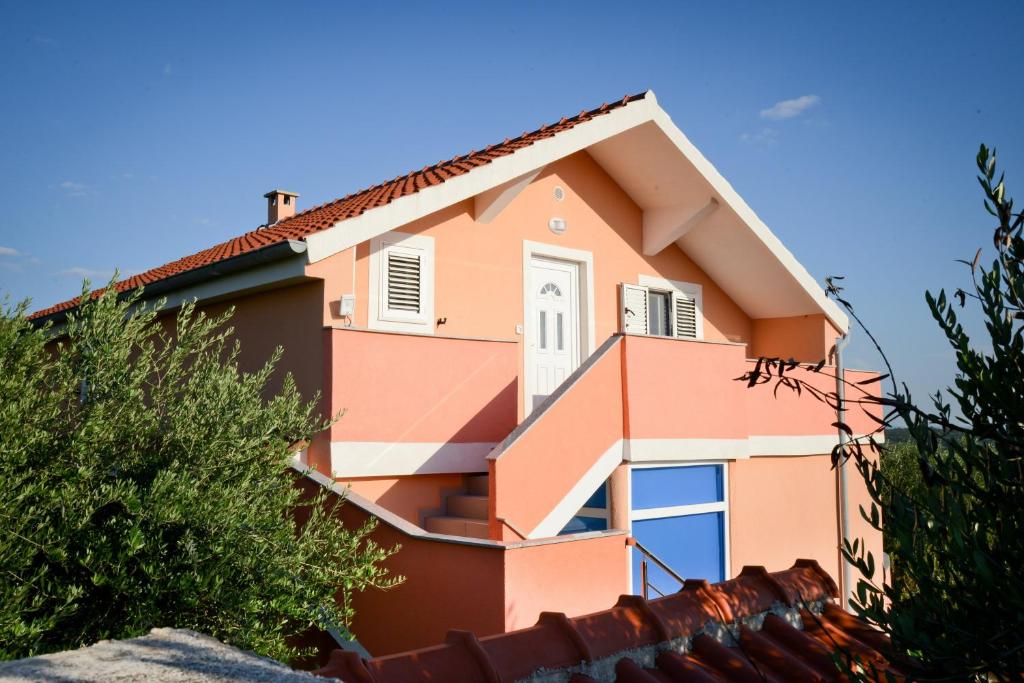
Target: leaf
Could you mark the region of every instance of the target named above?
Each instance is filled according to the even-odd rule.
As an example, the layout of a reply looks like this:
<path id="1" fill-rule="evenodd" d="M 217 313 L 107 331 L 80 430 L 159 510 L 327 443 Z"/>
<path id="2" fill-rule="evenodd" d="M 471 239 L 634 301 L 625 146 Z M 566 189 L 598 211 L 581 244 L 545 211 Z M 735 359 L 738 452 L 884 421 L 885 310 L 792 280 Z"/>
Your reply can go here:
<path id="1" fill-rule="evenodd" d="M 853 431 L 845 422 L 831 422 L 831 426 L 836 428 L 845 434 L 852 438 L 853 436 Z"/>

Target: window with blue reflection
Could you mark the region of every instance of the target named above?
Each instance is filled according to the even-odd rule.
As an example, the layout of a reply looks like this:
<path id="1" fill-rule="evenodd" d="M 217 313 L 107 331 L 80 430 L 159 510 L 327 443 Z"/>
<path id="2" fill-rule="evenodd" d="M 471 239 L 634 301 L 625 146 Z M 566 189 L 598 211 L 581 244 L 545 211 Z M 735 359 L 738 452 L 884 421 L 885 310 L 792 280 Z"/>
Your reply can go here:
<path id="1" fill-rule="evenodd" d="M 682 467 L 633 468 L 632 473 L 632 509 L 647 509 L 719 502 L 724 501 L 723 468 L 720 464 Z"/>
<path id="2" fill-rule="evenodd" d="M 696 578 L 715 582 L 723 580 L 725 571 L 724 532 L 724 512 L 712 512 L 700 514 L 633 521 L 633 536 L 652 553 L 685 579 Z M 681 587 L 679 583 L 648 560 L 648 582 L 657 590 L 650 592 L 650 597 L 657 597 L 659 591 L 663 594 L 676 593 Z M 633 588 L 635 594 L 642 594 L 640 562 L 644 557 L 635 547 L 632 551 L 632 566 Z"/>
<path id="3" fill-rule="evenodd" d="M 569 522 L 558 534 L 562 535 L 594 531 L 602 531 L 608 528 L 607 522 L 604 518 L 577 516 L 572 518 Z"/>
<path id="4" fill-rule="evenodd" d="M 603 509 L 607 507 L 607 483 L 603 483 L 583 505 L 584 508 L 599 508 Z"/>

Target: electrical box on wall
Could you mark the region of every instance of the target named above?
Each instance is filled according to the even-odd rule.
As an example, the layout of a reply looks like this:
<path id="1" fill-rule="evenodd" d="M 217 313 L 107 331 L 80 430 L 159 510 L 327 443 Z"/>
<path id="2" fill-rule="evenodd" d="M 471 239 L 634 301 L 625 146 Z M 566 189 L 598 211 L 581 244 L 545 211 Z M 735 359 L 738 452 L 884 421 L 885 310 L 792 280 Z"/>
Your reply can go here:
<path id="1" fill-rule="evenodd" d="M 355 310 L 355 294 L 343 294 L 340 299 L 339 310 L 339 315 L 350 317 L 354 316 Z"/>

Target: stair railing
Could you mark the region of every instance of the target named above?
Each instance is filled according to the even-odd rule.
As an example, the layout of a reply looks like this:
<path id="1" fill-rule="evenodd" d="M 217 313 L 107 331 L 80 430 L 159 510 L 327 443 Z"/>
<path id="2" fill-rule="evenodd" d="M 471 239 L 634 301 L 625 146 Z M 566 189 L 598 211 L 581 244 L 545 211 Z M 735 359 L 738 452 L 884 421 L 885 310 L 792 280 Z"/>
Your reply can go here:
<path id="1" fill-rule="evenodd" d="M 507 527 L 519 536 L 522 540 L 527 540 L 528 536 L 509 520 L 503 517 L 497 517 L 496 520 L 501 524 Z"/>
<path id="2" fill-rule="evenodd" d="M 648 560 L 678 582 L 681 586 L 685 583 L 685 579 L 676 572 L 663 561 L 633 537 L 631 536 L 627 538 L 627 544 L 640 552 L 642 556 L 640 565 L 641 575 L 642 596 L 645 600 L 649 598 L 649 591 L 653 590 L 659 596 L 665 595 L 660 590 L 649 581 L 648 574 Z"/>

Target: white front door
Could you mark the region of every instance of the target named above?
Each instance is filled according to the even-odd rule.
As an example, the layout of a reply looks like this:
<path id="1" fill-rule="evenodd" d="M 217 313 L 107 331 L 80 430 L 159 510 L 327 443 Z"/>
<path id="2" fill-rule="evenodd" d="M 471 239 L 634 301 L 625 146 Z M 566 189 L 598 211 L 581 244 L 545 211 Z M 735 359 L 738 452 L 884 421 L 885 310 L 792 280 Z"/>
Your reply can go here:
<path id="1" fill-rule="evenodd" d="M 580 365 L 580 326 L 579 273 L 578 265 L 571 262 L 533 257 L 530 264 L 529 275 L 532 316 L 527 322 L 526 370 L 528 377 L 526 403 L 527 413 L 531 412 L 567 378 Z"/>

